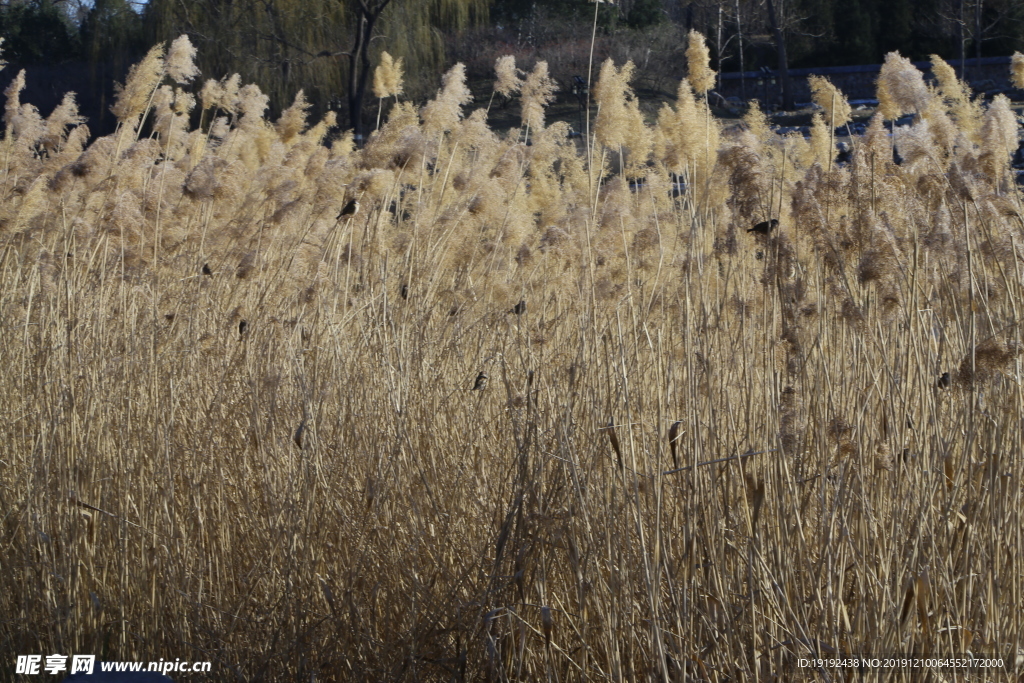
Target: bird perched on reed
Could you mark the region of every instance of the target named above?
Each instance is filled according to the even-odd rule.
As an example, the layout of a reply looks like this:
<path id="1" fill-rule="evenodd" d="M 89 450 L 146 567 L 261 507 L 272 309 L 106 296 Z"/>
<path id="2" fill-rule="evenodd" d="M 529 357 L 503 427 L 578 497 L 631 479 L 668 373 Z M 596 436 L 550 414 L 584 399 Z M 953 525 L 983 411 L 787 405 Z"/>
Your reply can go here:
<path id="1" fill-rule="evenodd" d="M 768 235 L 778 227 L 779 222 L 776 218 L 758 223 L 746 231 L 749 233 L 754 233 L 764 235 Z"/>
<path id="2" fill-rule="evenodd" d="M 202 274 L 206 276 L 212 276 L 212 271 L 207 263 L 204 263 L 202 267 Z"/>
<path id="3" fill-rule="evenodd" d="M 358 213 L 359 207 L 358 200 L 352 199 L 346 203 L 337 216 L 337 220 L 347 216 L 353 216 Z"/>
<path id="4" fill-rule="evenodd" d="M 524 299 L 519 301 L 513 308 L 509 310 L 509 313 L 513 313 L 518 316 L 523 314 L 526 309 L 526 303 Z"/>
<path id="5" fill-rule="evenodd" d="M 473 390 L 482 390 L 486 388 L 488 377 L 485 372 L 481 371 L 477 376 L 474 385 Z"/>
<path id="6" fill-rule="evenodd" d="M 676 443 L 680 433 L 680 429 L 682 425 L 682 421 L 676 421 L 671 426 L 668 433 L 668 437 L 673 465 L 677 469 L 679 468 L 679 464 L 677 454 L 677 447 Z"/>
<path id="7" fill-rule="evenodd" d="M 943 372 L 941 376 L 937 379 L 937 387 L 943 389 L 949 388 L 951 385 L 951 377 L 949 372 Z"/>
<path id="8" fill-rule="evenodd" d="M 615 432 L 615 426 L 614 419 L 610 419 L 607 425 L 599 430 L 606 432 L 608 436 L 613 449 L 616 455 L 619 468 L 624 471 L 624 462 L 619 441 Z"/>

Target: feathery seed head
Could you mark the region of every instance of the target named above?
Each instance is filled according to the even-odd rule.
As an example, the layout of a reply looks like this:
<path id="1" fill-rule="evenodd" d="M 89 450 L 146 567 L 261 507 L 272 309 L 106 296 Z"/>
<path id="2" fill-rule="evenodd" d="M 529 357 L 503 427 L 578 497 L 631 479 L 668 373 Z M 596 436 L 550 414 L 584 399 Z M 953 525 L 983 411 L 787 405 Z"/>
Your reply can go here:
<path id="1" fill-rule="evenodd" d="M 812 123 L 810 131 L 810 145 L 807 150 L 807 154 L 803 160 L 805 166 L 811 166 L 816 162 L 821 164 L 823 168 L 827 169 L 830 162 L 834 157 L 835 151 L 831 143 L 831 139 L 826 121 L 820 112 L 815 112 L 812 117 Z"/>
<path id="2" fill-rule="evenodd" d="M 515 67 L 515 57 L 511 55 L 503 55 L 498 58 L 495 63 L 495 70 L 497 77 L 494 86 L 495 92 L 506 97 L 510 97 L 521 90 L 524 82 L 520 77 L 521 71 Z"/>
<path id="3" fill-rule="evenodd" d="M 886 119 L 892 120 L 909 113 L 918 113 L 924 110 L 931 96 L 924 82 L 923 75 L 908 59 L 903 57 L 897 52 L 889 52 L 881 68 L 877 82 L 877 95 L 879 102 L 879 109 Z"/>
<path id="4" fill-rule="evenodd" d="M 825 110 L 825 122 L 835 128 L 839 128 L 851 120 L 851 108 L 842 92 L 826 78 L 812 75 L 808 79 L 814 103 Z"/>
<path id="5" fill-rule="evenodd" d="M 547 61 L 538 61 L 533 70 L 527 77 L 522 85 L 522 124 L 536 130 L 544 127 L 544 107 L 554 100 L 554 94 L 558 89 L 557 82 L 549 76 Z"/>
<path id="6" fill-rule="evenodd" d="M 74 92 L 67 92 L 60 105 L 54 109 L 45 122 L 45 131 L 40 141 L 48 150 L 57 151 L 62 147 L 62 143 L 67 139 L 65 134 L 66 128 L 78 126 L 85 122 L 85 118 L 79 115 Z"/>
<path id="7" fill-rule="evenodd" d="M 963 84 L 958 78 L 955 71 L 952 66 L 936 54 L 930 55 L 931 65 L 931 69 L 938 83 L 937 89 L 945 98 L 956 99 L 963 97 L 964 91 Z"/>
<path id="8" fill-rule="evenodd" d="M 714 87 L 717 73 L 709 68 L 710 54 L 703 35 L 695 30 L 691 30 L 688 36 L 688 45 L 686 50 L 687 68 L 687 78 L 697 93 L 705 94 Z"/>
<path id="9" fill-rule="evenodd" d="M 25 71 L 23 68 L 12 81 L 4 92 L 6 99 L 4 121 L 9 129 L 13 124 L 16 116 L 20 108 L 20 94 L 25 86 Z"/>
<path id="10" fill-rule="evenodd" d="M 211 108 L 220 106 L 224 92 L 223 85 L 215 79 L 207 79 L 200 92 L 200 100 L 204 111 Z"/>
<path id="11" fill-rule="evenodd" d="M 374 71 L 373 90 L 375 96 L 379 98 L 396 97 L 403 93 L 403 58 L 394 59 L 387 51 L 381 53 L 381 62 Z"/>
<path id="12" fill-rule="evenodd" d="M 616 68 L 613 60 L 609 57 L 602 65 L 598 81 L 594 88 L 594 96 L 599 108 L 595 126 L 595 134 L 598 140 L 607 147 L 616 148 L 625 143 L 624 128 L 628 121 L 627 100 L 633 98 L 629 83 L 634 70 L 633 62 L 629 61 L 619 69 Z"/>
<path id="13" fill-rule="evenodd" d="M 195 66 L 194 61 L 197 51 L 190 41 L 187 35 L 183 34 L 172 42 L 165 61 L 167 75 L 180 84 L 188 83 L 199 74 L 199 69 Z"/>
<path id="14" fill-rule="evenodd" d="M 252 129 L 261 125 L 263 121 L 263 115 L 269 104 L 269 97 L 261 92 L 258 86 L 254 84 L 247 84 L 240 89 L 238 95 L 238 110 L 242 115 L 239 121 L 239 126 L 244 129 Z"/>
<path id="15" fill-rule="evenodd" d="M 163 45 L 159 44 L 153 47 L 139 63 L 131 67 L 128 77 L 124 86 L 116 85 L 115 90 L 116 101 L 111 110 L 120 122 L 130 121 L 144 112 L 152 94 L 166 73 L 165 66 Z"/>
<path id="16" fill-rule="evenodd" d="M 748 111 L 744 115 L 743 120 L 749 132 L 762 144 L 768 141 L 772 136 L 772 132 L 766 115 L 760 106 L 759 100 L 750 100 Z"/>
<path id="17" fill-rule="evenodd" d="M 457 63 L 443 76 L 441 89 L 438 90 L 436 97 L 425 105 L 420 112 L 425 130 L 429 136 L 434 136 L 452 129 L 462 117 L 462 107 L 472 101 L 472 94 L 465 83 L 466 75 L 465 64 Z"/>
<path id="18" fill-rule="evenodd" d="M 1012 57 L 1011 66 L 1011 81 L 1015 88 L 1024 88 L 1024 55 L 1019 52 L 1015 52 Z"/>
<path id="19" fill-rule="evenodd" d="M 281 116 L 276 124 L 276 129 L 282 141 L 287 144 L 302 132 L 306 125 L 306 113 L 310 106 L 305 98 L 303 90 L 299 90 L 292 105 L 282 112 Z"/>

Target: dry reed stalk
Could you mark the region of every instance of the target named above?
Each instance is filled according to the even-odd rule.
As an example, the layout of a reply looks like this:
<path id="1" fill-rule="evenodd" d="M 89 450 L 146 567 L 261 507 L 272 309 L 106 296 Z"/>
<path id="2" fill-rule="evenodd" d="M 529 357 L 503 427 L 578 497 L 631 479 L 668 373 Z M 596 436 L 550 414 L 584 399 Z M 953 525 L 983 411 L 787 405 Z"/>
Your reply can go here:
<path id="1" fill-rule="evenodd" d="M 0 536 L 7 560 L 0 567 L 0 640 L 34 651 L 102 650 L 120 659 L 215 658 L 244 677 L 307 678 L 345 662 L 354 678 L 383 679 L 414 663 L 421 678 L 703 678 L 800 678 L 795 661 L 811 652 L 959 648 L 1002 654 L 1019 634 L 1020 557 L 1024 463 L 1006 455 L 1021 445 L 1018 220 L 1005 180 L 1000 109 L 949 118 L 970 143 L 951 152 L 947 163 L 890 163 L 878 120 L 847 168 L 807 168 L 796 144 L 769 133 L 715 141 L 716 123 L 687 85 L 657 125 L 651 162 L 687 176 L 686 196 L 669 195 L 669 170 L 648 175 L 643 198 L 629 191 L 631 167 L 583 169 L 591 154 L 551 142 L 533 125 L 530 148 L 487 131 L 484 118 L 437 104 L 429 132 L 411 104 L 399 102 L 363 151 L 342 140 L 329 149 L 296 110 L 276 127 L 263 118 L 265 97 L 228 79 L 203 88 L 203 109 L 232 116 L 216 129 L 108 139 L 46 163 L 31 152 L 47 129 L 22 106 L 12 109 L 0 217 L 0 317 L 12 330 L 0 338 L 0 414 Z M 759 261 L 753 239 L 722 249 L 730 217 L 781 221 Z M 155 161 L 179 139 L 202 157 L 177 166 Z M 760 159 L 762 177 L 730 173 L 729 156 Z M 594 425 L 594 406 L 626 417 L 628 444 L 614 423 Z M 499 376 L 487 391 L 466 391 L 483 367 Z M 593 429 L 606 434 L 619 472 L 607 477 L 607 446 Z M 357 195 L 366 210 L 331 220 Z M 439 99 L 457 105 L 457 73 Z M 676 476 L 661 473 L 666 437 Z M 688 112 L 697 127 L 693 141 L 679 128 Z M 671 406 L 687 409 L 662 433 Z"/>

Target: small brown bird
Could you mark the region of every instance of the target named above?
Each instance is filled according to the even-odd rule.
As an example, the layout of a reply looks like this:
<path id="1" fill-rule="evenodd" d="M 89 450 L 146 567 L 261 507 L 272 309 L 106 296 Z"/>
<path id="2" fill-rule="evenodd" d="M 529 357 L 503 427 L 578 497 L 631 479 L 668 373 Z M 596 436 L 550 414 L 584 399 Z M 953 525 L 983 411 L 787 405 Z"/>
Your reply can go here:
<path id="1" fill-rule="evenodd" d="M 209 266 L 209 265 L 205 263 L 202 267 L 202 274 L 205 276 L 212 276 L 212 271 Z"/>
<path id="2" fill-rule="evenodd" d="M 488 377 L 485 372 L 481 371 L 477 376 L 474 385 L 473 390 L 482 390 L 486 388 Z"/>
<path id="3" fill-rule="evenodd" d="M 518 316 L 523 314 L 526 309 L 526 303 L 524 299 L 519 302 L 511 309 L 510 309 L 509 313 L 513 313 Z"/>
<path id="4" fill-rule="evenodd" d="M 624 463 L 621 449 L 614 427 L 614 419 L 610 419 L 607 426 L 600 429 L 600 431 L 605 431 L 608 435 L 610 442 L 617 457 L 618 465 L 620 470 L 624 470 Z"/>
<path id="5" fill-rule="evenodd" d="M 336 218 L 340 219 L 346 216 L 352 216 L 358 213 L 359 208 L 359 204 L 356 199 L 352 199 L 345 204 Z"/>
<path id="6" fill-rule="evenodd" d="M 776 218 L 771 220 L 758 223 L 746 231 L 749 233 L 755 233 L 764 235 L 768 235 L 778 227 L 779 222 Z"/>
<path id="7" fill-rule="evenodd" d="M 951 377 L 949 372 L 943 372 L 943 374 L 938 378 L 937 383 L 938 388 L 943 389 L 949 388 L 951 384 Z"/>
<path id="8" fill-rule="evenodd" d="M 307 420 L 303 419 L 298 426 L 293 436 L 293 441 L 297 447 L 301 450 L 303 446 L 303 442 L 304 434 L 306 426 L 306 421 Z"/>
<path id="9" fill-rule="evenodd" d="M 671 426 L 668 433 L 668 437 L 673 464 L 677 470 L 679 466 L 677 454 L 677 447 L 676 442 L 679 436 L 679 432 L 682 425 L 682 421 L 676 421 Z"/>
<path id="10" fill-rule="evenodd" d="M 248 328 L 248 323 L 244 320 L 239 322 L 238 328 L 240 336 L 244 336 Z"/>
<path id="11" fill-rule="evenodd" d="M 406 283 L 401 286 L 400 294 L 403 300 L 407 300 L 409 293 L 409 287 L 407 283 Z"/>

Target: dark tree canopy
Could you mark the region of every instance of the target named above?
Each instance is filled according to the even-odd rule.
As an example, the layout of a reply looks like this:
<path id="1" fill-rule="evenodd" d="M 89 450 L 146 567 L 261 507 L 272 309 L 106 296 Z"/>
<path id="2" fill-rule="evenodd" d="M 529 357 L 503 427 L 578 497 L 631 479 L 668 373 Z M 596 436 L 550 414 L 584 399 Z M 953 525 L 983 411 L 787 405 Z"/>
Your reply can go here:
<path id="1" fill-rule="evenodd" d="M 270 96 L 272 115 L 290 105 L 300 88 L 313 107 L 313 117 L 335 108 L 344 127 L 370 123 L 376 116 L 376 105 L 365 91 L 383 50 L 405 62 L 404 97 L 420 102 L 433 94 L 455 54 L 468 65 L 478 84 L 488 82 L 495 50 L 506 48 L 529 62 L 545 44 L 572 47 L 589 37 L 595 6 L 584 0 L 147 0 L 11 0 L 0 5 L 0 36 L 4 37 L 3 58 L 12 65 L 0 78 L 8 81 L 17 67 L 47 68 L 48 88 L 75 90 L 95 132 L 103 132 L 110 121 L 110 82 L 124 79 L 129 66 L 138 61 L 152 44 L 188 34 L 197 51 L 202 80 L 239 73 L 243 81 L 255 83 Z M 677 67 L 673 50 L 688 29 L 706 35 L 715 70 L 725 71 L 789 68 L 878 63 L 893 49 L 917 61 L 936 53 L 953 63 L 964 57 L 1007 55 L 1024 48 L 1024 0 L 620 0 L 598 4 L 598 36 L 623 48 L 618 54 L 638 60 L 657 41 L 667 72 Z M 475 26 L 485 40 L 462 32 Z M 649 88 L 665 90 L 668 86 L 648 80 Z M 26 92 L 29 102 L 41 86 Z M 576 63 L 566 73 L 580 73 Z"/>
<path id="2" fill-rule="evenodd" d="M 21 65 L 38 65 L 55 64 L 81 59 L 81 44 L 77 29 L 60 7 L 48 0 L 33 0 L 18 4 L 10 4 L 0 9 L 0 35 L 4 38 L 3 51 L 6 61 Z"/>

